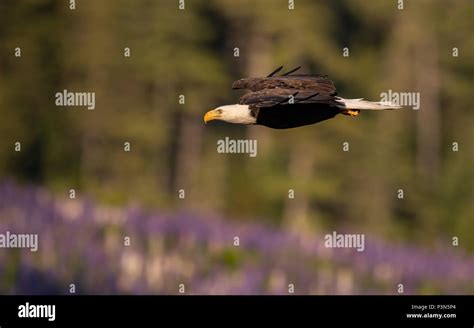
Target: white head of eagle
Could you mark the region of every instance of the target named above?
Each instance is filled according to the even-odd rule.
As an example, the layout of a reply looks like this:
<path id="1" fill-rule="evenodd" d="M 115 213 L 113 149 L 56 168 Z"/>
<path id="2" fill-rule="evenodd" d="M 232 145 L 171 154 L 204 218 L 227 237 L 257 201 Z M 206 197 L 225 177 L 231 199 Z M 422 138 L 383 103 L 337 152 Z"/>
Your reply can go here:
<path id="1" fill-rule="evenodd" d="M 251 112 L 248 105 L 233 104 L 231 105 L 227 105 L 221 106 L 213 110 L 207 112 L 204 117 L 204 122 L 206 123 L 212 120 L 219 120 L 231 123 L 242 124 L 256 124 L 256 118 Z"/>

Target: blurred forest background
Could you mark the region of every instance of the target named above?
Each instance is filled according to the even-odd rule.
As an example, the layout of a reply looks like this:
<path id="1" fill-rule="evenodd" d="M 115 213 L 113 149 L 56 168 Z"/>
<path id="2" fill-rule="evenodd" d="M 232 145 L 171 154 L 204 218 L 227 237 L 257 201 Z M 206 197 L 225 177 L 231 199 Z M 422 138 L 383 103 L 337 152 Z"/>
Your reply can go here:
<path id="1" fill-rule="evenodd" d="M 55 204 L 70 204 L 69 191 L 74 188 L 83 207 L 90 200 L 99 207 L 113 208 L 138 207 L 146 213 L 165 213 L 178 223 L 182 213 L 192 213 L 212 225 L 206 217 L 220 217 L 224 223 L 262 227 L 292 235 L 317 236 L 335 232 L 363 233 L 384 243 L 459 254 L 473 270 L 474 231 L 473 206 L 474 123 L 473 98 L 474 50 L 473 1 L 405 1 L 403 11 L 395 0 L 295 1 L 294 10 L 288 10 L 288 1 L 241 1 L 221 0 L 185 2 L 185 10 L 179 10 L 179 1 L 76 1 L 76 10 L 69 10 L 69 1 L 38 0 L 0 1 L 0 175 L 4 184 L 0 228 L 14 230 L 23 224 L 27 232 L 32 220 L 45 219 L 44 234 L 62 227 L 44 212 L 24 209 L 27 204 L 43 204 L 23 194 L 48 193 Z M 232 81 L 242 77 L 266 75 L 282 64 L 287 69 L 302 65 L 302 72 L 328 74 L 343 97 L 379 100 L 382 91 L 421 92 L 421 108 L 386 112 L 365 112 L 356 118 L 341 116 L 317 125 L 283 131 L 218 123 L 203 125 L 203 113 L 222 104 L 235 103 L 242 93 L 230 89 Z M 305 288 L 304 293 L 396 292 L 395 286 L 362 288 L 362 278 L 352 278 L 354 267 L 345 267 L 339 276 L 337 263 L 325 281 L 337 278 L 333 289 Z M 33 292 L 18 281 L 21 260 L 13 250 L 0 250 L 0 292 Z M 259 272 L 258 262 L 250 255 L 225 248 L 215 257 L 210 245 L 201 253 L 209 268 L 201 272 L 202 277 L 223 263 L 234 270 L 244 263 L 251 263 L 252 270 Z M 81 241 L 69 251 L 85 261 L 80 247 L 91 234 L 101 240 L 98 248 L 111 243 L 107 236 L 117 234 L 117 222 L 110 227 L 102 222 L 97 237 L 92 223 L 63 228 Z M 54 94 L 63 90 L 96 92 L 96 109 L 55 107 Z M 177 268 L 168 272 L 171 278 L 200 265 L 191 253 L 201 251 L 182 241 L 160 254 L 167 257 L 172 251 Z M 215 142 L 225 137 L 258 139 L 258 157 L 252 158 L 245 154 L 218 154 Z M 105 283 L 90 287 L 89 292 L 175 292 L 155 282 L 145 285 L 106 289 Z M 473 280 L 443 290 L 442 277 L 434 285 L 413 287 L 412 292 L 474 292 Z M 147 244 L 127 260 L 144 269 L 136 277 L 149 272 L 152 244 Z M 73 264 L 55 278 L 62 283 L 87 276 L 87 265 L 81 269 Z M 54 261 L 51 254 L 25 265 L 48 277 Z M 268 264 L 270 281 L 286 281 L 285 273 Z M 225 288 L 231 284 L 222 273 L 222 288 L 195 290 L 203 293 L 239 291 Z M 398 279 L 377 263 L 369 281 L 381 276 Z M 247 293 L 279 292 L 259 285 L 240 290 Z M 318 280 L 321 272 L 315 264 L 300 269 Z M 154 238 L 146 228 L 135 228 L 138 239 Z M 337 289 L 343 281 L 352 281 L 352 289 Z M 459 237 L 459 247 L 452 247 L 452 236 Z M 131 142 L 131 152 L 124 152 L 124 142 Z M 343 141 L 351 144 L 348 153 L 342 150 Z M 295 190 L 295 199 L 288 198 L 288 189 Z M 14 151 L 16 141 L 21 142 L 21 152 Z M 15 57 L 15 47 L 21 47 L 21 57 Z M 349 47 L 349 57 L 343 57 L 343 47 Z M 126 46 L 132 51 L 130 57 L 123 56 Z M 399 188 L 404 190 L 404 200 L 397 197 Z M 185 104 L 179 104 L 179 95 L 185 95 Z M 185 191 L 185 199 L 178 198 L 181 188 Z M 453 48 L 458 48 L 459 56 L 453 56 Z M 239 58 L 233 55 L 238 46 Z"/>

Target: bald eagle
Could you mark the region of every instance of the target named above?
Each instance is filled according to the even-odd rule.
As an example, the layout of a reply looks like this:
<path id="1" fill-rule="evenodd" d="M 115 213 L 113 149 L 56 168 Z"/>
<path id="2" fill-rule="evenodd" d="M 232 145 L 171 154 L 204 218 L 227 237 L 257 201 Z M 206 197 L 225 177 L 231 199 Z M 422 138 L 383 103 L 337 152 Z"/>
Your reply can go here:
<path id="1" fill-rule="evenodd" d="M 221 106 L 208 112 L 204 115 L 204 122 L 219 120 L 231 123 L 244 124 L 255 124 L 277 129 L 285 129 L 314 124 L 332 118 L 338 114 L 342 114 L 350 116 L 357 116 L 361 110 L 387 110 L 401 108 L 391 103 L 386 103 L 366 101 L 362 99 L 345 99 L 338 96 L 333 82 L 324 75 L 314 75 L 292 74 L 300 68 L 300 66 L 284 74 L 276 75 L 282 68 L 282 66 L 265 77 L 255 78 L 245 78 L 235 81 L 232 86 L 233 89 L 247 89 L 251 91 L 241 97 L 238 104 Z"/>

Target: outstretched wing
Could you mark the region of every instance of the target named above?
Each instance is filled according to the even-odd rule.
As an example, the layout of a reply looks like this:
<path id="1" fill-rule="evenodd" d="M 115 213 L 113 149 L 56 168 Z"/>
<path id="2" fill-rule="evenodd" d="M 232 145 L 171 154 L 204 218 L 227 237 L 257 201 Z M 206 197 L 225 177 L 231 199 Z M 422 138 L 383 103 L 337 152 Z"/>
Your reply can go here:
<path id="1" fill-rule="evenodd" d="M 295 89 L 308 90 L 327 93 L 336 95 L 336 89 L 334 83 L 329 79 L 325 76 L 311 75 L 293 75 L 289 76 L 282 76 L 269 79 L 263 82 L 263 87 L 266 88 L 270 87 L 277 88 L 290 88 Z"/>
<path id="2" fill-rule="evenodd" d="M 235 81 L 232 86 L 233 89 L 248 89 L 255 92 L 266 89 L 275 89 L 277 88 L 286 89 L 309 90 L 317 92 L 322 92 L 336 95 L 337 93 L 333 82 L 325 76 L 313 75 L 290 75 L 288 76 L 267 77 L 261 78 L 245 78 Z"/>
<path id="3" fill-rule="evenodd" d="M 232 88 L 235 89 L 248 89 L 254 92 L 266 89 L 273 89 L 277 88 L 288 89 L 309 90 L 317 92 L 322 92 L 336 95 L 337 93 L 334 83 L 325 75 L 318 75 L 292 74 L 301 67 L 297 67 L 283 74 L 276 76 L 274 75 L 281 71 L 283 67 L 281 66 L 265 77 L 255 78 L 245 78 L 234 81 Z"/>
<path id="4" fill-rule="evenodd" d="M 309 90 L 302 90 L 293 88 L 289 89 L 277 88 L 269 88 L 258 91 L 249 93 L 242 96 L 239 101 L 239 104 L 262 108 L 265 107 L 271 107 L 279 105 L 309 104 L 323 104 L 331 106 L 339 106 L 342 104 L 337 101 L 335 95 L 325 92 Z"/>

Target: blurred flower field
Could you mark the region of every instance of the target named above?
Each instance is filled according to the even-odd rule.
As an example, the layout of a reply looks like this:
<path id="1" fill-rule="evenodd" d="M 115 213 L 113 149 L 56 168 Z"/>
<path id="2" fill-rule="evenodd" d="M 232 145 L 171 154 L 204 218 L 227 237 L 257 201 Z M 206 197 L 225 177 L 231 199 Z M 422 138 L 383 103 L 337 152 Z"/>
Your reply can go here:
<path id="1" fill-rule="evenodd" d="M 85 200 L 54 197 L 42 188 L 20 186 L 4 180 L 0 185 L 0 232 L 35 233 L 39 234 L 39 248 L 36 253 L 26 249 L 0 249 L 0 294 L 69 294 L 71 284 L 75 284 L 76 294 L 178 294 L 183 285 L 185 294 L 286 294 L 294 288 L 294 294 L 398 294 L 398 284 L 403 284 L 403 294 L 474 294 L 474 257 L 463 254 L 458 249 L 430 251 L 408 246 L 389 245 L 376 240 L 373 236 L 366 236 L 365 251 L 359 253 L 354 249 L 328 249 L 324 247 L 324 235 L 294 234 L 271 227 L 185 213 L 148 213 L 137 208 L 104 208 Z M 239 237 L 239 246 L 234 245 L 234 237 Z M 130 245 L 125 245 L 126 236 L 130 238 Z"/>

